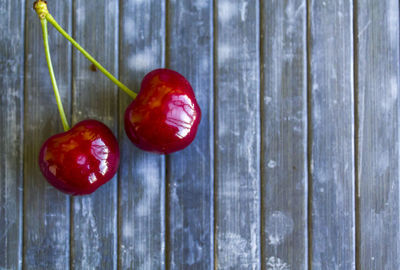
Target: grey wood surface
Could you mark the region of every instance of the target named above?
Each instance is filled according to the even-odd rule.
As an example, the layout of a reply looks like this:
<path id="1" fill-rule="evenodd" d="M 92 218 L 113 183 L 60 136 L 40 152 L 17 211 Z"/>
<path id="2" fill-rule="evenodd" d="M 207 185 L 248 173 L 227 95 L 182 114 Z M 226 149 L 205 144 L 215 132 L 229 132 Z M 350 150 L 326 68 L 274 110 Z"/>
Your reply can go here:
<path id="1" fill-rule="evenodd" d="M 171 269 L 212 269 L 214 261 L 213 250 L 213 206 L 213 155 L 213 88 L 212 13 L 213 7 L 211 1 L 186 1 L 170 0 L 168 7 L 168 24 L 167 28 L 168 46 L 167 50 L 168 60 L 167 67 L 176 70 L 185 76 L 191 83 L 202 111 L 201 122 L 197 136 L 191 146 L 180 152 L 170 155 L 168 162 L 168 220 L 169 236 L 167 244 L 170 248 L 168 252 L 168 264 Z"/>
<path id="2" fill-rule="evenodd" d="M 24 22 L 25 6 L 22 1 L 16 1 L 4 2 L 0 2 L 0 32 L 9 34 L 0 39 L 0 84 L 2 89 L 0 103 L 0 128 L 1 132 L 0 141 L 0 224 L 0 268 L 13 269 L 21 269 L 22 239 L 22 212 L 23 195 L 22 191 L 23 179 L 23 164 L 22 160 L 23 146 L 23 91 L 24 53 L 24 36 L 20 34 L 24 31 Z M 13 18 L 8 14 L 13 14 L 17 19 Z"/>
<path id="3" fill-rule="evenodd" d="M 399 144 L 400 104 L 398 96 L 399 92 L 399 55 L 399 1 L 390 0 L 377 5 L 375 1 L 359 1 L 357 5 L 357 59 L 358 93 L 357 98 L 359 123 L 358 136 L 359 147 L 358 152 L 359 210 L 359 242 L 360 264 L 366 269 L 399 269 L 400 262 L 399 189 L 399 153 Z"/>
<path id="4" fill-rule="evenodd" d="M 306 38 L 306 22 L 307 6 L 304 0 L 295 1 L 266 1 L 261 7 L 261 33 L 262 37 L 261 56 L 262 69 L 261 78 L 262 95 L 261 104 L 261 126 L 262 158 L 261 162 L 262 182 L 262 239 L 263 243 L 262 258 L 268 269 L 280 264 L 283 269 L 307 269 L 308 262 L 307 213 L 307 188 L 308 184 L 307 155 L 307 73 L 306 59 L 307 55 Z"/>
<path id="5" fill-rule="evenodd" d="M 309 38 L 309 64 L 310 114 L 309 133 L 311 159 L 310 163 L 311 191 L 311 252 L 312 268 L 317 269 L 355 269 L 355 177 L 354 111 L 353 46 L 353 18 L 352 1 L 311 1 L 309 9 L 309 23 L 310 27 Z"/>
<path id="6" fill-rule="evenodd" d="M 123 125 L 124 114 L 125 110 L 132 100 L 126 93 L 119 93 L 119 132 L 121 156 L 119 187 L 119 269 L 142 269 L 146 270 L 159 269 L 165 269 L 165 158 L 159 155 L 147 153 L 136 148 L 126 136 Z M 149 1 L 124 0 L 120 2 L 120 26 L 121 32 L 119 40 L 120 48 L 119 54 L 120 78 L 132 90 L 139 92 L 141 79 L 150 70 L 164 66 L 165 60 L 165 3 L 157 0 Z"/>
<path id="7" fill-rule="evenodd" d="M 49 9 L 58 22 L 108 69 L 130 88 L 138 92 L 142 77 L 153 68 L 166 67 L 179 71 L 191 82 L 202 111 L 202 120 L 195 142 L 183 151 L 167 156 L 146 153 L 133 146 L 124 132 L 123 117 L 131 98 L 119 90 L 98 71 L 91 71 L 89 62 L 49 24 L 50 48 L 57 80 L 68 118 L 74 123 L 90 118 L 101 120 L 112 129 L 120 143 L 121 165 L 117 176 L 93 194 L 85 197 L 71 197 L 63 194 L 46 183 L 38 168 L 38 151 L 46 139 L 62 130 L 45 59 L 40 23 L 32 8 L 33 0 L 0 1 L 0 252 L 0 269 L 251 269 L 274 270 L 321 269 L 400 269 L 399 168 L 400 161 L 399 104 L 400 63 L 399 2 L 395 0 L 380 1 L 368 0 L 287 0 L 283 1 L 263 0 L 167 0 L 163 1 L 123 0 L 100 1 L 88 0 L 49 1 Z"/>
<path id="8" fill-rule="evenodd" d="M 72 198 L 71 209 L 71 265 L 73 269 L 83 269 L 89 265 L 91 269 L 116 269 L 117 265 L 117 175 L 95 193 L 88 196 L 80 196 Z M 100 72 L 93 71 L 90 63 L 78 50 L 74 49 L 72 63 L 73 74 L 72 79 L 72 125 L 86 119 L 96 119 L 101 121 L 116 133 L 118 129 L 118 107 L 118 91 L 116 86 Z M 111 73 L 116 74 L 118 69 L 118 33 L 119 13 L 119 4 L 117 0 L 103 1 L 96 4 L 96 9 L 90 1 L 76 0 L 73 6 L 73 34 L 80 44 L 106 66 Z"/>
<path id="9" fill-rule="evenodd" d="M 216 56 L 215 100 L 216 110 L 215 124 L 216 130 L 215 142 L 216 208 L 216 266 L 220 269 L 260 269 L 260 144 L 260 114 L 259 107 L 260 103 L 259 78 L 259 41 L 260 37 L 259 28 L 259 1 L 237 1 L 219 0 L 216 9 L 216 38 L 215 42 Z"/>

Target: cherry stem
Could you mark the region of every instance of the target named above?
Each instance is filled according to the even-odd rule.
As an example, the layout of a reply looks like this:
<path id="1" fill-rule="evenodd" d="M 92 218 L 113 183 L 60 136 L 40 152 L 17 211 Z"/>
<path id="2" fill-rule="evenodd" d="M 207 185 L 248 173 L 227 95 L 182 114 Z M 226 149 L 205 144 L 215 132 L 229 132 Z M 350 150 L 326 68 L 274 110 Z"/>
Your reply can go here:
<path id="1" fill-rule="evenodd" d="M 64 131 L 68 131 L 70 128 L 65 114 L 60 96 L 55 77 L 51 59 L 49 48 L 48 39 L 47 20 L 45 19 L 41 19 L 42 30 L 43 34 L 43 38 L 45 51 L 46 59 L 51 80 L 56 100 L 61 119 L 63 125 Z"/>
<path id="2" fill-rule="evenodd" d="M 40 19 L 44 19 L 44 18 L 54 26 L 67 40 L 71 42 L 74 47 L 75 47 L 90 61 L 105 75 L 121 89 L 134 99 L 136 98 L 137 94 L 131 90 L 117 79 L 109 72 L 98 62 L 84 49 L 60 26 L 48 11 L 47 6 L 47 2 L 43 0 L 39 0 L 34 3 L 34 8 L 38 14 Z"/>

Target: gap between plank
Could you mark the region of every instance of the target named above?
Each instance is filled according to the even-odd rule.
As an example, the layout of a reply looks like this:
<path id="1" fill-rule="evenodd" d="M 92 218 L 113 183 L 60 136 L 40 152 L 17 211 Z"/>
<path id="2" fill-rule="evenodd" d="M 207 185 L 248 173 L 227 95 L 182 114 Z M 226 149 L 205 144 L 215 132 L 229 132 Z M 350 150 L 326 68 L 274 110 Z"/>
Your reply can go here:
<path id="1" fill-rule="evenodd" d="M 266 250 L 265 221 L 265 210 L 266 210 L 264 194 L 265 182 L 265 167 L 262 165 L 265 164 L 265 154 L 264 156 L 265 143 L 263 139 L 265 135 L 264 132 L 264 121 L 265 117 L 264 94 L 265 89 L 264 78 L 264 71 L 265 73 L 264 64 L 264 43 L 265 27 L 263 27 L 265 21 L 264 12 L 263 14 L 264 6 L 264 2 L 260 0 L 259 3 L 259 39 L 259 75 L 260 79 L 259 83 L 260 93 L 259 103 L 260 113 L 260 173 L 260 260 L 261 270 L 265 270 L 266 266 L 263 258 L 267 257 L 266 256 Z"/>
<path id="2" fill-rule="evenodd" d="M 213 209 L 214 214 L 213 217 L 213 228 L 214 232 L 213 243 L 214 255 L 213 259 L 214 263 L 214 270 L 218 270 L 218 229 L 217 225 L 218 215 L 218 176 L 217 172 L 218 164 L 218 157 L 217 153 L 218 145 L 218 127 L 217 123 L 218 117 L 218 112 L 216 107 L 218 95 L 218 84 L 217 80 L 218 72 L 218 52 L 217 48 L 218 44 L 218 0 L 213 0 L 213 14 L 212 18 L 213 22 L 213 61 L 213 96 L 214 100 L 213 107 L 213 125 L 214 135 L 213 133 L 214 141 L 213 153 L 214 157 L 214 165 L 213 176 L 214 180 Z"/>
<path id="3" fill-rule="evenodd" d="M 307 245 L 308 253 L 308 269 L 312 270 L 312 258 L 313 254 L 312 249 L 312 196 L 313 191 L 312 180 L 312 145 L 313 141 L 312 126 L 312 104 L 311 71 L 311 43 L 310 45 L 311 37 L 311 24 L 310 15 L 311 9 L 310 0 L 306 0 L 306 41 L 307 69 L 306 67 L 307 75 L 307 169 L 308 179 L 307 184 L 308 188 L 307 201 L 307 236 L 308 241 Z"/>
<path id="4" fill-rule="evenodd" d="M 360 187 L 358 171 L 359 167 L 359 155 L 358 157 L 359 149 L 359 140 L 358 136 L 359 130 L 359 125 L 358 112 L 359 114 L 358 101 L 359 86 L 358 79 L 358 12 L 358 4 L 357 0 L 353 0 L 353 66 L 354 100 L 354 162 L 355 169 L 354 173 L 355 189 L 354 193 L 355 203 L 355 253 L 356 269 L 361 270 L 360 251 L 361 234 L 360 229 L 360 197 L 359 189 Z"/>
<path id="5" fill-rule="evenodd" d="M 18 216 L 19 214 L 19 235 L 20 235 L 18 240 L 19 254 L 18 270 L 23 270 L 23 263 L 25 255 L 24 234 L 24 226 L 25 222 L 24 217 L 25 194 L 24 181 L 25 177 L 24 166 L 25 155 L 24 146 L 25 123 L 25 111 L 26 91 L 25 91 L 27 83 L 25 78 L 27 73 L 27 51 L 26 47 L 27 47 L 26 37 L 27 33 L 26 26 L 27 22 L 26 1 L 22 1 L 21 10 L 22 27 L 23 39 L 22 43 L 23 45 L 23 59 L 22 63 L 23 71 L 22 94 L 22 98 L 21 105 L 22 109 L 20 122 L 22 134 L 21 135 L 21 141 L 19 150 L 21 154 L 21 159 L 19 163 L 21 169 L 20 182 L 20 186 L 22 189 L 19 196 L 19 200 L 20 206 Z"/>

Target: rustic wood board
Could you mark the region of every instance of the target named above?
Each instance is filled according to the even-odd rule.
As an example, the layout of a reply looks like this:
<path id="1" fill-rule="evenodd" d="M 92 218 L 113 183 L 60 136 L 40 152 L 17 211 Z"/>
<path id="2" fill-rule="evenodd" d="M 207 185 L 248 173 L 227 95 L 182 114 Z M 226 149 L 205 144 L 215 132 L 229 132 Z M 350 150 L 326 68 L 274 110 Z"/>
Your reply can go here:
<path id="1" fill-rule="evenodd" d="M 354 136 L 354 100 L 353 59 L 353 24 L 352 1 L 310 1 L 309 12 L 309 97 L 311 101 L 310 114 L 310 125 L 309 143 L 311 156 L 310 167 L 312 184 L 310 196 L 311 200 L 311 252 L 310 256 L 313 269 L 355 269 L 355 181 L 354 158 L 355 151 Z"/>
<path id="2" fill-rule="evenodd" d="M 132 100 L 129 96 L 121 92 L 119 96 L 119 120 L 120 126 L 119 130 L 121 155 L 119 196 L 119 269 L 165 269 L 165 160 L 164 156 L 144 152 L 135 147 L 125 134 L 124 125 L 124 116 L 125 110 Z M 119 60 L 121 81 L 137 93 L 140 89 L 140 83 L 145 74 L 151 70 L 164 66 L 165 58 L 165 2 L 156 0 L 144 1 L 123 0 L 121 4 L 120 15 L 120 55 Z"/>
<path id="3" fill-rule="evenodd" d="M 261 163 L 262 181 L 262 239 L 263 243 L 262 262 L 267 269 L 290 269 L 308 269 L 307 206 L 307 188 L 308 182 L 307 159 L 307 71 L 306 59 L 307 55 L 306 38 L 306 22 L 307 6 L 305 0 L 294 1 L 267 1 L 261 5 L 261 29 L 262 45 L 261 49 L 262 77 L 261 81 L 262 93 L 261 107 L 262 143 L 262 159 Z"/>
<path id="4" fill-rule="evenodd" d="M 24 2 L 20 1 L 2 1 L 0 4 L 0 32 L 8 34 L 0 39 L 0 84 L 3 91 L 0 100 L 0 173 L 0 269 L 21 269 L 22 263 L 22 203 L 23 195 L 22 191 L 23 179 L 22 161 L 23 139 L 23 95 L 24 49 L 24 35 L 20 34 L 24 32 L 25 10 Z M 13 14 L 16 18 L 6 15 Z"/>
<path id="5" fill-rule="evenodd" d="M 86 196 L 79 196 L 72 198 L 71 217 L 71 264 L 73 269 L 84 269 L 90 265 L 90 269 L 117 269 L 117 175 L 93 194 Z M 75 0 L 73 8 L 73 24 L 74 38 L 113 74 L 117 74 L 118 66 L 118 31 L 119 15 L 118 11 L 119 5 L 117 0 L 98 2 Z M 73 48 L 73 89 L 72 120 L 74 124 L 86 119 L 95 119 L 101 121 L 111 129 L 115 135 L 118 130 L 118 102 L 117 87 L 99 71 L 93 71 L 90 63 L 79 51 Z"/>
<path id="6" fill-rule="evenodd" d="M 70 0 L 61 2 L 49 1 L 49 9 L 58 22 L 106 67 L 131 89 L 138 92 L 143 75 L 157 67 L 169 67 L 185 75 L 192 84 L 202 110 L 202 120 L 197 138 L 189 148 L 166 157 L 141 151 L 131 144 L 125 133 L 123 123 L 124 113 L 131 100 L 98 71 L 91 71 L 89 62 L 49 24 L 50 44 L 56 76 L 67 115 L 75 123 L 86 118 L 94 118 L 105 122 L 120 140 L 121 166 L 117 176 L 91 196 L 71 198 L 52 188 L 40 173 L 37 160 L 40 147 L 46 139 L 62 130 L 45 59 L 40 23 L 32 7 L 33 1 L 14 0 L 0 2 L 0 92 L 0 269 L 220 269 L 261 269 L 265 270 L 314 269 L 396 269 L 400 268 L 399 169 L 400 63 L 399 2 L 395 0 L 321 1 L 314 0 L 262 1 L 255 0 L 233 1 L 226 0 L 162 1 L 125 0 L 97 1 Z"/>
<path id="7" fill-rule="evenodd" d="M 215 264 L 218 269 L 260 269 L 260 133 L 260 117 L 259 106 L 260 102 L 259 65 L 259 1 L 253 1 L 241 2 L 237 1 L 219 0 L 216 4 L 216 38 L 215 42 L 216 56 L 215 100 L 216 106 L 215 154 L 216 162 L 215 166 L 216 222 L 216 260 Z"/>
<path id="8" fill-rule="evenodd" d="M 399 269 L 400 265 L 399 188 L 400 173 L 399 164 L 399 127 L 400 121 L 399 80 L 400 76 L 399 53 L 399 1 L 391 0 L 379 2 L 367 0 L 357 2 L 357 58 L 358 94 L 357 98 L 359 126 L 358 133 L 358 158 L 359 204 L 359 263 L 363 269 Z"/>
<path id="9" fill-rule="evenodd" d="M 196 139 L 187 149 L 171 155 L 168 164 L 168 233 L 168 262 L 170 269 L 213 269 L 214 265 L 213 244 L 213 184 L 213 155 L 213 71 L 213 34 L 212 30 L 213 14 L 212 1 L 182 1 L 170 0 L 168 7 L 168 46 L 167 50 L 168 60 L 167 66 L 181 73 L 188 79 L 192 86 L 202 112 L 202 117 Z"/>
<path id="10" fill-rule="evenodd" d="M 26 8 L 25 41 L 25 69 L 24 132 L 24 188 L 23 243 L 23 269 L 69 269 L 70 239 L 70 198 L 48 184 L 39 169 L 38 160 L 40 148 L 47 138 L 57 133 L 63 132 L 62 124 L 59 115 L 47 67 L 43 45 L 41 25 L 36 13 L 32 9 L 32 5 L 28 4 Z M 70 116 L 71 76 L 71 47 L 59 33 L 49 24 L 49 41 L 55 74 L 66 114 Z M 53 16 L 70 32 L 71 18 L 71 0 L 61 2 L 52 2 L 51 8 Z"/>

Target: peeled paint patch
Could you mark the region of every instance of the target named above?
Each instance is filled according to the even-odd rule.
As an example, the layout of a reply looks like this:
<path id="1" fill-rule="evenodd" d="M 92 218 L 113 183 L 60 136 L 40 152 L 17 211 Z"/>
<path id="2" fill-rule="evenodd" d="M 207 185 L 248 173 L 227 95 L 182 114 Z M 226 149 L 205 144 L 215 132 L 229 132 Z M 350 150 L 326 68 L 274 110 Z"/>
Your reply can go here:
<path id="1" fill-rule="evenodd" d="M 266 264 L 267 264 L 267 270 L 290 270 L 290 266 L 279 258 L 275 257 L 269 257 Z"/>
<path id="2" fill-rule="evenodd" d="M 270 245 L 277 246 L 282 243 L 287 235 L 290 234 L 293 230 L 294 224 L 292 218 L 288 217 L 284 213 L 279 211 L 274 211 L 268 218 L 266 226 L 266 232 L 268 236 L 268 244 Z"/>

